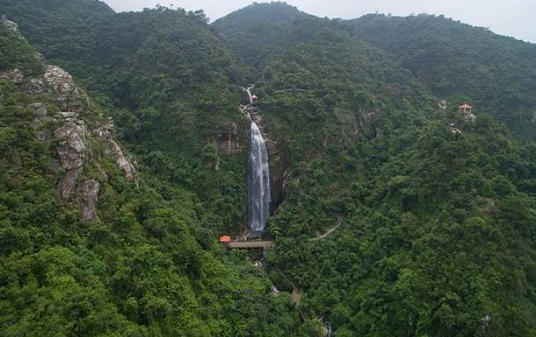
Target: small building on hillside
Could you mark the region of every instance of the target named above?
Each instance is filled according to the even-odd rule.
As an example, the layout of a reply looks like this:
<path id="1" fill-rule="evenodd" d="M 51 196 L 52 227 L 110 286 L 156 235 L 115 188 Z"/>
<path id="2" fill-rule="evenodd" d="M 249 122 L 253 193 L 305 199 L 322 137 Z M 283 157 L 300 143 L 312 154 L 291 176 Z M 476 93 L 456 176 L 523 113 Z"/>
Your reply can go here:
<path id="1" fill-rule="evenodd" d="M 473 106 L 469 104 L 465 103 L 459 106 L 459 111 L 463 116 L 466 120 L 473 122 L 476 120 L 476 116 L 472 113 L 472 110 Z"/>
<path id="2" fill-rule="evenodd" d="M 258 100 L 258 96 L 254 95 L 252 95 L 251 98 L 252 102 L 250 103 L 255 104 L 257 104 L 259 99 Z"/>
<path id="3" fill-rule="evenodd" d="M 227 235 L 226 235 L 219 237 L 219 242 L 222 243 L 228 243 L 232 241 L 231 237 Z"/>
<path id="4" fill-rule="evenodd" d="M 468 114 L 472 113 L 472 105 L 465 103 L 461 105 L 460 104 L 459 109 L 460 113 L 463 113 Z"/>

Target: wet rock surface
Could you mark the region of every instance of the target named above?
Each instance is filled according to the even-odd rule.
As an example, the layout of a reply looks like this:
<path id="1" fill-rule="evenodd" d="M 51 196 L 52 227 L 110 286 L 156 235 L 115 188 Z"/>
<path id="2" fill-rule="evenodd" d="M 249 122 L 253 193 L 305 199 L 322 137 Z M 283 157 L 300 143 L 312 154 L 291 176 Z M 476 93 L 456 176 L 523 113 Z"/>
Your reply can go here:
<path id="1" fill-rule="evenodd" d="M 228 155 L 238 154 L 242 152 L 245 145 L 243 140 L 241 139 L 238 125 L 233 122 L 217 125 L 217 133 L 212 136 L 212 141 L 216 142 L 220 151 Z"/>

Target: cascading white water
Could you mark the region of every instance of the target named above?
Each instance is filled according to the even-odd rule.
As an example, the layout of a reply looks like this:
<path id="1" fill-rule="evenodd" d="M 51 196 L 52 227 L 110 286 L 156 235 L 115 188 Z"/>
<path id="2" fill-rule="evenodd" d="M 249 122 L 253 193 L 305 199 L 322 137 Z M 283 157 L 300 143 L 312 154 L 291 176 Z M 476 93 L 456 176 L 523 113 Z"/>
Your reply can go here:
<path id="1" fill-rule="evenodd" d="M 251 91 L 252 90 L 254 86 L 253 85 L 249 86 L 246 90 L 245 88 L 246 93 L 247 91 L 249 104 L 251 106 L 253 103 L 253 97 Z"/>
<path id="2" fill-rule="evenodd" d="M 248 113 L 251 123 L 251 133 L 250 148 L 248 162 L 247 182 L 248 198 L 248 214 L 247 221 L 250 228 L 253 233 L 258 233 L 263 231 L 267 220 L 269 216 L 269 208 L 271 199 L 268 154 L 266 145 L 258 126 Z M 250 107 L 253 102 L 251 91 L 252 86 L 245 90 L 248 94 Z"/>
<path id="3" fill-rule="evenodd" d="M 248 224 L 252 232 L 260 232 L 264 230 L 266 222 L 269 216 L 270 190 L 269 170 L 268 157 L 266 145 L 261 133 L 256 123 L 252 120 L 251 125 L 251 140 L 248 167 Z"/>

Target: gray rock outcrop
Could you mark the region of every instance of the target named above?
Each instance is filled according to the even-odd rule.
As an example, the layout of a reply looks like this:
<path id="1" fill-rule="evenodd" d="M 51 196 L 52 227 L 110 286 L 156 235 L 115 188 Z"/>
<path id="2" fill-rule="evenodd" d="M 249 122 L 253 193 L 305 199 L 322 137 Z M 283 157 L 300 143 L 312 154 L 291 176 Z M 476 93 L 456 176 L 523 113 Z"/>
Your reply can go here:
<path id="1" fill-rule="evenodd" d="M 48 116 L 48 113 L 46 105 L 42 103 L 33 103 L 27 106 L 34 111 L 34 118 L 31 123 L 31 125 L 38 140 L 44 142 L 51 138 L 51 131 L 43 127 L 49 121 L 53 121 L 54 119 Z"/>
<path id="2" fill-rule="evenodd" d="M 448 103 L 446 99 L 442 99 L 437 102 L 437 106 L 438 110 L 442 111 L 446 111 L 448 106 Z"/>
<path id="3" fill-rule="evenodd" d="M 227 155 L 232 155 L 242 153 L 244 147 L 243 140 L 240 139 L 240 135 L 239 128 L 237 124 L 233 122 L 225 123 L 217 126 L 217 132 L 213 135 L 211 140 L 217 143 L 219 150 Z"/>
<path id="4" fill-rule="evenodd" d="M 113 136 L 114 132 L 114 126 L 112 120 L 108 118 L 108 121 L 101 126 L 97 128 L 93 131 L 94 135 L 101 139 L 107 146 L 106 153 L 111 156 L 124 173 L 128 179 L 137 179 L 137 171 L 135 163 L 131 156 L 126 156 L 119 144 L 115 140 Z"/>
<path id="5" fill-rule="evenodd" d="M 86 137 L 87 139 L 87 129 L 85 125 L 79 125 L 71 120 L 69 121 L 65 121 L 63 125 L 54 132 L 55 137 L 60 140 L 60 142 L 57 148 L 57 153 L 60 159 L 60 166 L 66 171 L 66 175 L 60 181 L 59 186 L 60 194 L 63 200 L 67 200 L 69 197 L 76 184 L 78 176 L 82 173 L 84 163 L 87 153 Z"/>
<path id="6" fill-rule="evenodd" d="M 9 30 L 14 33 L 20 35 L 20 34 L 17 23 L 14 22 L 7 19 L 8 18 L 4 15 L 3 14 L 0 18 L 0 23 Z"/>
<path id="7" fill-rule="evenodd" d="M 1 72 L 0 73 L 0 80 L 5 80 L 8 82 L 15 84 L 20 84 L 24 81 L 24 76 L 21 70 L 17 68 L 9 70 Z"/>
<path id="8" fill-rule="evenodd" d="M 68 199 L 76 184 L 78 177 L 82 172 L 83 171 L 82 167 L 78 167 L 80 168 L 74 168 L 68 171 L 65 175 L 60 181 L 58 185 L 58 189 L 63 200 L 67 200 Z"/>
<path id="9" fill-rule="evenodd" d="M 97 203 L 100 190 L 100 183 L 95 180 L 86 180 L 79 184 L 85 170 L 91 167 L 92 172 L 98 172 L 102 178 L 101 183 L 108 181 L 108 174 L 102 168 L 99 161 L 103 159 L 96 155 L 104 145 L 106 156 L 114 160 L 124 173 L 127 178 L 133 180 L 137 179 L 137 172 L 135 163 L 131 157 L 126 154 L 114 138 L 112 120 L 105 118 L 91 108 L 89 99 L 85 93 L 76 86 L 71 75 L 63 69 L 57 66 L 45 64 L 41 55 L 36 54 L 36 59 L 41 61 L 45 70 L 41 76 L 25 76 L 21 69 L 15 68 L 0 72 L 0 80 L 8 81 L 30 97 L 34 97 L 38 101 L 27 106 L 34 114 L 30 124 L 38 140 L 42 142 L 44 146 L 53 146 L 57 156 L 51 156 L 50 160 L 52 169 L 59 178 L 58 186 L 59 194 L 64 202 L 80 200 L 81 218 L 88 223 L 92 223 L 98 220 L 97 211 Z M 18 30 L 17 25 L 1 16 L 0 24 L 17 34 L 23 39 Z M 4 99 L 4 93 L 0 91 L 0 100 Z M 51 107 L 60 106 L 52 112 Z M 72 198 L 76 190 L 76 198 Z"/>
<path id="10" fill-rule="evenodd" d="M 84 169 L 84 165 L 88 160 L 91 147 L 91 135 L 97 135 L 107 148 L 107 154 L 111 156 L 124 173 L 128 179 L 137 179 L 137 170 L 131 157 L 126 155 L 113 136 L 113 122 L 109 119 L 101 126 L 97 126 L 93 131 L 89 130 L 81 114 L 83 112 L 91 113 L 83 102 L 79 91 L 69 73 L 57 66 L 47 66 L 42 78 L 25 79 L 22 73 L 18 68 L 0 73 L 0 78 L 20 86 L 30 93 L 47 94 L 51 95 L 61 102 L 65 102 L 64 111 L 55 112 L 51 114 L 44 103 L 32 103 L 28 107 L 34 111 L 35 118 L 31 122 L 37 139 L 43 142 L 50 140 L 53 136 L 59 141 L 56 151 L 59 158 L 59 163 L 65 172 L 58 185 L 61 198 L 66 202 L 75 189 L 79 177 Z M 53 132 L 41 127 L 50 121 L 59 122 L 60 126 Z M 68 100 L 72 105 L 67 106 Z"/>
<path id="11" fill-rule="evenodd" d="M 81 209 L 81 219 L 90 224 L 96 222 L 99 218 L 98 219 L 97 208 L 98 197 L 100 190 L 100 183 L 94 180 L 87 180 L 82 184 L 81 191 L 81 202 L 82 200 Z"/>
<path id="12" fill-rule="evenodd" d="M 36 118 L 42 118 L 47 117 L 47 109 L 45 104 L 41 103 L 33 103 L 28 106 L 28 107 L 34 110 L 34 114 Z"/>
<path id="13" fill-rule="evenodd" d="M 77 88 L 74 83 L 71 75 L 60 67 L 56 66 L 48 65 L 46 69 L 44 76 L 45 83 L 52 91 L 56 93 L 62 98 L 79 98 L 80 96 Z"/>

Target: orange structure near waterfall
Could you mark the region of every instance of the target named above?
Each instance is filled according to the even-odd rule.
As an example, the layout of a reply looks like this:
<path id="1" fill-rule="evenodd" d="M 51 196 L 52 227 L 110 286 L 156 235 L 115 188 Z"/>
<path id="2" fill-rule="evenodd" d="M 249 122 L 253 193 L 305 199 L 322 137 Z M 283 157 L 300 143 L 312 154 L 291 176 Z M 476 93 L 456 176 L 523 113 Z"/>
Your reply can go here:
<path id="1" fill-rule="evenodd" d="M 226 235 L 219 237 L 219 242 L 222 243 L 228 243 L 232 241 L 231 237 L 227 235 Z"/>

